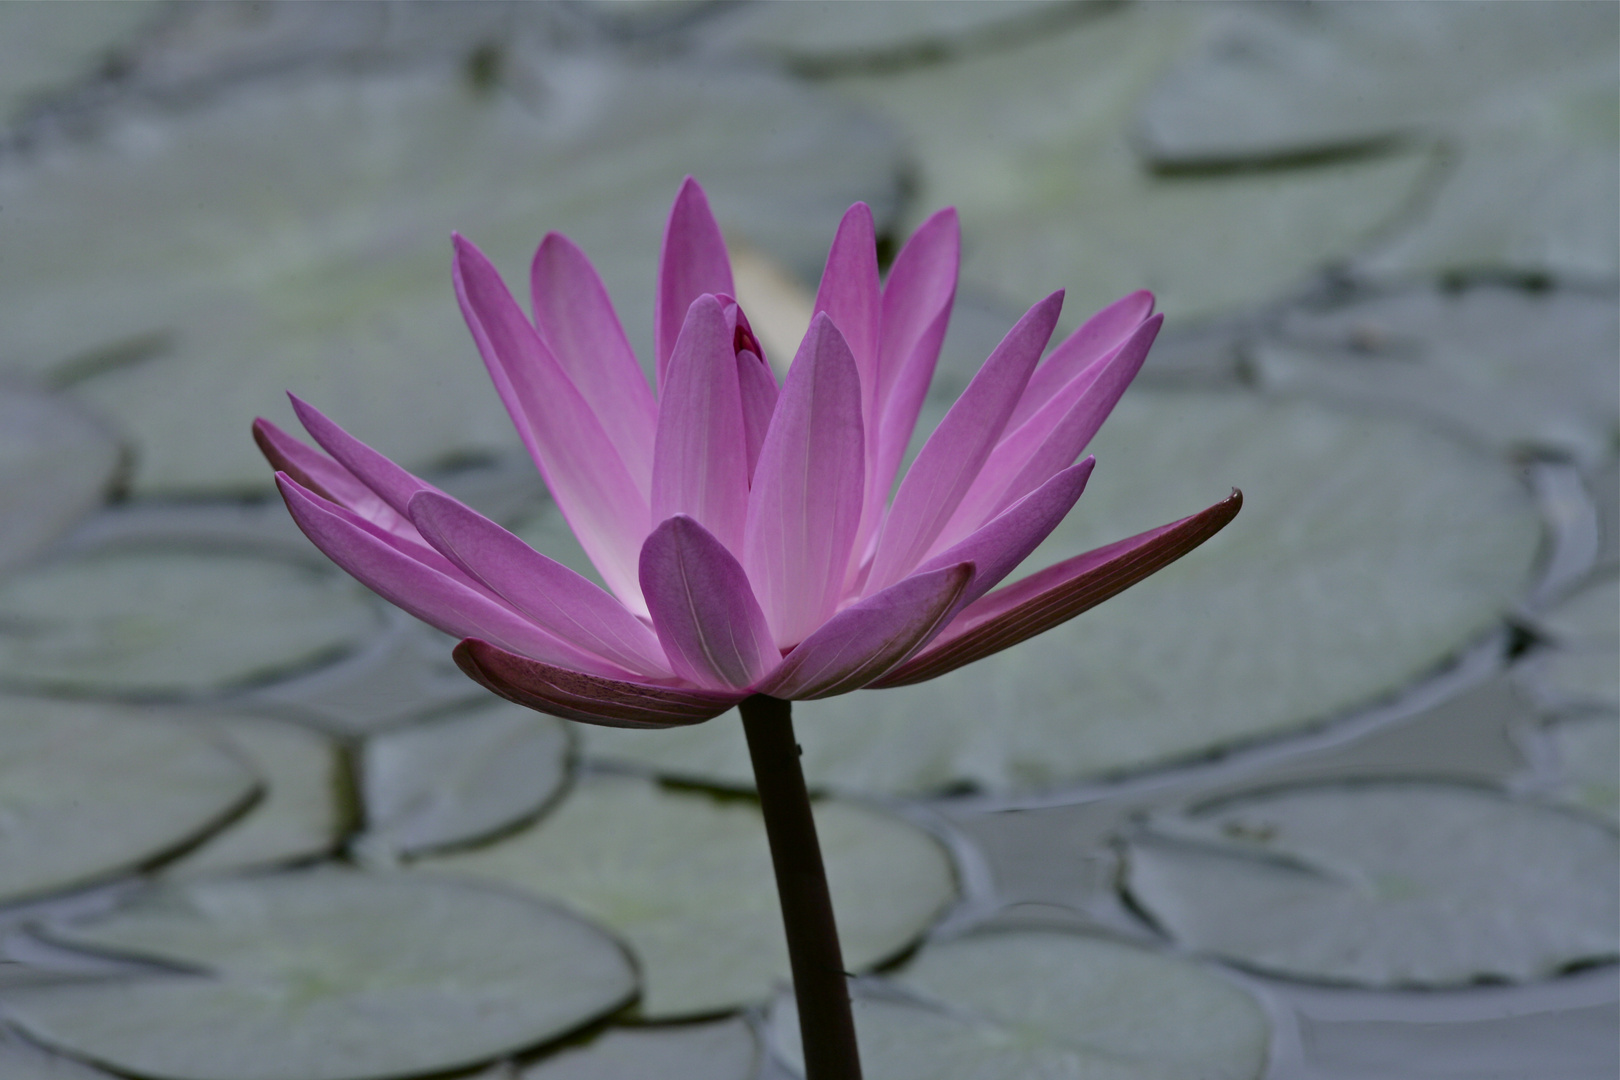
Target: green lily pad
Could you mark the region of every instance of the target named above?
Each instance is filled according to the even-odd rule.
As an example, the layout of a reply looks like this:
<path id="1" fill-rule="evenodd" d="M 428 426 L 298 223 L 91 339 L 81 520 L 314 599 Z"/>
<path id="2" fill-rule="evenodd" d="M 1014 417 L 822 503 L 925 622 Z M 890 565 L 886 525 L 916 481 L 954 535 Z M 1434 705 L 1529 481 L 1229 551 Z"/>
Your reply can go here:
<path id="1" fill-rule="evenodd" d="M 105 498 L 121 467 L 121 453 L 117 442 L 103 425 L 60 396 L 17 387 L 0 392 L 0 568 L 9 568 L 46 550 L 52 542 Z"/>
<path id="2" fill-rule="evenodd" d="M 128 548 L 82 554 L 41 566 L 0 586 L 0 683 L 18 688 L 79 696 L 128 695 L 171 697 L 213 693 L 323 663 L 353 650 L 380 627 L 378 607 L 360 587 L 334 568 L 218 551 L 150 550 Z"/>
<path id="3" fill-rule="evenodd" d="M 165 868 L 167 875 L 213 873 L 263 868 L 329 854 L 338 844 L 349 822 L 346 765 L 337 745 L 325 735 L 293 723 L 261 717 L 241 716 L 214 720 L 207 726 L 236 748 L 255 765 L 266 783 L 263 797 L 245 816 Z"/>
<path id="4" fill-rule="evenodd" d="M 1561 290 L 1536 294 L 1490 284 L 1448 292 L 1425 288 L 1373 296 L 1347 305 L 1290 311 L 1254 349 L 1253 358 L 1266 382 L 1280 388 L 1301 388 L 1423 412 L 1466 430 L 1482 441 L 1511 450 L 1534 448 L 1595 462 L 1605 459 L 1620 438 L 1620 366 L 1620 311 L 1612 294 Z"/>
<path id="5" fill-rule="evenodd" d="M 1010 1078 L 1081 1077 L 1099 1080 L 1258 1080 L 1266 1066 L 1270 1027 L 1257 1001 L 1234 984 L 1185 961 L 1105 939 L 1051 931 L 991 932 L 926 947 L 896 978 L 898 984 L 922 996 L 922 1004 L 866 998 L 856 1000 L 856 1022 L 867 1074 L 889 1080 L 1003 1080 Z M 773 1042 L 802 1074 L 796 1011 L 788 1001 L 772 1011 Z"/>
<path id="6" fill-rule="evenodd" d="M 1239 485 L 1246 491 L 1244 511 L 1220 535 L 1178 563 L 1080 618 L 985 661 L 918 686 L 853 694 L 798 705 L 798 733 L 810 782 L 845 789 L 913 793 L 969 786 L 998 792 L 1048 789 L 1071 780 L 1157 766 L 1324 722 L 1406 686 L 1500 623 L 1531 578 L 1541 529 L 1531 500 L 1507 467 L 1436 431 L 1400 419 L 1250 395 L 1138 392 L 1127 396 L 1096 441 L 1097 471 L 1078 506 L 1026 564 L 1032 570 L 1195 511 Z M 670 774 L 738 786 L 750 783 L 746 746 L 729 724 L 707 724 L 647 737 L 595 728 L 584 731 L 586 755 L 638 763 Z"/>
<path id="7" fill-rule="evenodd" d="M 11 1080 L 114 1080 L 109 1074 L 63 1057 L 49 1053 L 19 1039 L 0 1037 L 0 1074 Z"/>
<path id="8" fill-rule="evenodd" d="M 374 735 L 364 743 L 360 765 L 367 824 L 362 842 L 370 851 L 406 855 L 478 840 L 536 815 L 558 796 L 567 778 L 571 744 L 566 722 L 498 701 L 481 701 L 478 705 L 439 719 Z"/>
<path id="9" fill-rule="evenodd" d="M 713 1013 L 768 999 L 774 985 L 788 980 L 788 962 L 769 850 L 757 804 L 744 800 L 721 801 L 704 794 L 666 790 L 638 779 L 601 776 L 581 779 L 567 799 L 532 828 L 480 850 L 421 861 L 423 868 L 499 881 L 557 899 L 621 934 L 637 956 L 643 978 L 642 1015 L 658 1019 Z M 940 844 L 917 827 L 867 808 L 832 802 L 818 805 L 816 817 L 847 968 L 861 971 L 892 957 L 916 940 L 956 897 L 952 865 Z"/>
<path id="10" fill-rule="evenodd" d="M 520 1072 L 521 1080 L 754 1080 L 758 1070 L 760 1053 L 757 1039 L 746 1019 L 734 1018 L 712 1023 L 664 1027 L 612 1028 L 584 1047 L 566 1050 Z"/>
<path id="11" fill-rule="evenodd" d="M 951 203 L 962 213 L 964 284 L 985 289 L 1020 309 L 1059 286 L 1066 289 L 1069 324 L 1136 288 L 1151 288 L 1172 320 L 1207 316 L 1261 303 L 1356 249 L 1407 206 L 1435 162 L 1428 151 L 1401 151 L 1376 160 L 1332 164 L 1310 169 L 1195 177 L 1156 176 L 1143 169 L 1126 131 L 1134 104 L 1192 39 L 1203 17 L 1197 5 L 1147 4 L 1120 8 L 1026 45 L 899 73 L 833 79 L 825 85 L 890 120 L 906 135 L 918 164 L 914 216 Z"/>
<path id="12" fill-rule="evenodd" d="M 1620 578 L 1606 573 L 1535 619 L 1538 627 L 1552 640 L 1549 647 L 1535 654 L 1515 668 L 1515 676 L 1531 697 L 1547 707 L 1594 706 L 1620 709 Z"/>
<path id="13" fill-rule="evenodd" d="M 1613 82 L 1620 26 L 1611 4 L 1536 5 L 1460 3 L 1454 4 L 1227 7 L 1208 21 L 1200 39 L 1141 102 L 1136 120 L 1138 143 L 1153 160 L 1166 164 L 1286 159 L 1314 153 L 1363 149 L 1396 136 L 1446 133 L 1476 117 L 1498 115 L 1593 80 Z"/>
<path id="14" fill-rule="evenodd" d="M 193 973 L 122 978 L 5 991 L 6 1012 L 27 1034 L 45 1044 L 140 1076 L 176 1080 L 356 1080 L 424 1074 L 469 1065 L 555 1038 L 623 1004 L 635 991 L 635 974 L 618 944 L 583 920 L 525 897 L 457 881 L 323 870 L 159 887 L 96 922 L 57 929 L 52 935 L 67 945 L 163 960 Z"/>
<path id="15" fill-rule="evenodd" d="M 532 250 L 548 228 L 568 232 L 597 262 L 634 342 L 650 341 L 653 279 L 663 220 L 684 172 L 704 178 L 724 228 L 796 266 L 819 266 L 840 213 L 856 198 L 893 205 L 897 157 L 884 130 L 768 73 L 629 64 L 572 54 L 527 64 L 519 54 L 510 80 L 480 89 L 449 63 L 363 77 L 343 72 L 234 87 L 184 111 L 132 107 L 104 117 L 92 136 L 47 140 L 0 163 L 0 243 L 31 255 L 0 267 L 0 301 L 11 314 L 0 333 L 4 362 L 66 382 L 120 423 L 138 447 L 135 490 L 264 489 L 270 477 L 247 435 L 254 414 L 292 420 L 283 392 L 293 390 L 410 467 L 519 447 L 458 312 L 450 280 L 450 232 L 457 228 L 485 247 L 520 291 Z"/>
<path id="16" fill-rule="evenodd" d="M 1620 901 L 1612 885 L 1620 871 L 1620 845 L 1613 830 L 1585 818 L 1473 787 L 1389 782 L 1288 788 L 1220 801 L 1179 820 L 1168 820 L 1129 844 L 1127 886 L 1134 901 L 1182 944 L 1261 970 L 1300 978 L 1376 986 L 1452 986 L 1484 979 L 1528 980 L 1552 976 L 1577 965 L 1615 959 L 1620 953 Z"/>
<path id="17" fill-rule="evenodd" d="M 259 780 L 241 759 L 199 734 L 196 727 L 164 713 L 131 708 L 0 697 L 0 901 L 11 901 L 89 884 L 145 867 L 207 835 L 244 808 L 259 791 Z"/>
<path id="18" fill-rule="evenodd" d="M 1547 734 L 1557 760 L 1559 778 L 1550 795 L 1556 802 L 1595 813 L 1620 828 L 1620 770 L 1615 766 L 1620 759 L 1620 719 L 1614 713 L 1561 718 L 1548 726 Z"/>
<path id="19" fill-rule="evenodd" d="M 150 21 L 162 6 L 149 0 L 96 0 L 67 4 L 0 4 L 0 125 L 10 125 L 41 100 L 94 73 L 96 66 L 111 57 L 115 48 L 125 43 L 139 27 Z"/>

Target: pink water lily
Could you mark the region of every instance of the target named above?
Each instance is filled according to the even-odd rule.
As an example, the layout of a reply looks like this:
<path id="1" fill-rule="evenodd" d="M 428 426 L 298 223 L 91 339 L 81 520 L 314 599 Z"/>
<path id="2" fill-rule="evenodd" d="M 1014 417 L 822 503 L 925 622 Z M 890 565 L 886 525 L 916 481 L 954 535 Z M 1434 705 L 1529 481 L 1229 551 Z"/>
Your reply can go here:
<path id="1" fill-rule="evenodd" d="M 1095 462 L 1079 456 L 1143 363 L 1161 323 L 1148 292 L 1135 293 L 1100 311 L 1041 360 L 1059 316 L 1061 292 L 1040 301 L 1014 325 L 940 423 L 893 491 L 940 351 L 956 286 L 960 239 L 952 209 L 924 221 L 880 281 L 872 213 L 863 203 L 849 209 L 834 238 L 808 330 L 780 385 L 736 297 L 727 250 L 701 187 L 688 179 L 677 196 L 664 236 L 654 314 L 655 397 L 592 264 L 567 238 L 548 234 L 531 264 L 532 318 L 524 313 L 487 259 L 468 240 L 455 238 L 454 281 L 462 309 L 497 391 L 558 505 L 606 584 L 605 590 L 373 451 L 296 397 L 293 406 L 319 451 L 260 418 L 254 428 L 294 519 L 321 551 L 388 601 L 461 640 L 454 657 L 471 677 L 503 697 L 560 717 L 612 726 L 661 727 L 706 721 L 752 695 L 799 700 L 930 679 L 1055 626 L 1178 558 L 1223 527 L 1241 505 L 1238 493 L 1198 514 L 1068 560 L 996 589 L 1077 503 Z"/>

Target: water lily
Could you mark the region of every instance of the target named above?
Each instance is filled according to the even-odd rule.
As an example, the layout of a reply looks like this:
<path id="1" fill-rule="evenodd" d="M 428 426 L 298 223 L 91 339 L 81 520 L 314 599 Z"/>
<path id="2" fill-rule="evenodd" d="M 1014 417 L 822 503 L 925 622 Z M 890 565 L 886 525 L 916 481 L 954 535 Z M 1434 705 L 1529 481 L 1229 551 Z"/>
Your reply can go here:
<path id="1" fill-rule="evenodd" d="M 504 698 L 564 718 L 615 726 L 656 728 L 701 722 L 737 706 L 742 716 L 781 900 L 809 1080 L 859 1080 L 860 1065 L 836 926 L 792 726 L 790 701 L 930 679 L 1055 626 L 1174 560 L 1218 531 L 1240 508 L 1239 493 L 1193 516 L 1069 559 L 997 589 L 1076 504 L 1096 462 L 1078 457 L 1142 365 L 1162 321 L 1146 291 L 1127 296 L 1092 317 L 1041 360 L 1059 318 L 1061 292 L 1040 301 L 1010 329 L 895 484 L 939 355 L 954 296 L 961 240 L 954 211 L 940 211 L 918 228 L 881 281 L 872 213 L 863 203 L 849 209 L 834 238 L 809 327 L 780 385 L 738 301 L 726 246 L 701 187 L 687 179 L 666 224 L 654 309 L 654 395 L 590 261 L 562 235 L 548 234 L 531 264 L 532 318 L 523 312 L 483 253 L 456 236 L 453 278 L 464 315 L 498 393 L 557 504 L 608 588 L 603 589 L 392 462 L 294 396 L 294 409 L 320 451 L 260 419 L 254 430 L 294 519 L 320 550 L 387 600 L 459 639 L 454 656 L 466 674 Z"/>
<path id="2" fill-rule="evenodd" d="M 1095 460 L 1077 458 L 1143 363 L 1161 323 L 1148 292 L 1132 293 L 1091 318 L 1040 361 L 1058 319 L 1062 293 L 1044 298 L 1014 325 L 931 435 L 889 499 L 938 357 L 956 287 L 960 237 L 954 210 L 939 211 L 914 233 L 881 283 L 871 210 L 859 203 L 846 213 L 833 242 L 808 330 L 780 386 L 737 300 L 727 250 L 701 187 L 689 179 L 680 190 L 666 228 L 654 311 L 657 395 L 650 388 L 598 276 L 580 249 L 555 232 L 541 242 L 531 268 L 532 319 L 522 311 L 489 261 L 466 239 L 455 237 L 454 282 L 462 309 L 495 387 L 559 507 L 608 587 L 606 591 L 372 450 L 295 396 L 294 410 L 324 454 L 260 418 L 254 429 L 294 519 L 322 551 L 382 597 L 461 640 L 454 657 L 471 677 L 502 696 L 556 716 L 613 726 L 658 727 L 706 721 L 753 695 L 799 700 L 932 678 L 1042 632 L 1143 578 L 1211 536 L 1238 510 L 1237 494 L 1200 514 L 1076 557 L 996 589 L 1078 501 Z"/>

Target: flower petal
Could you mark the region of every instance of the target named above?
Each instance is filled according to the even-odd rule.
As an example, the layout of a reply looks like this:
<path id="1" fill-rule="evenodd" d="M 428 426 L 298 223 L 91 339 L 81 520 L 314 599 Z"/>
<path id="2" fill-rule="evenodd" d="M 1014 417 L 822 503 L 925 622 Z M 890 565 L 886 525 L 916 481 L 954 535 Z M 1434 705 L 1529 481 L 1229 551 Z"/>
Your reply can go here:
<path id="1" fill-rule="evenodd" d="M 740 359 L 733 348 L 734 334 L 719 299 L 707 294 L 693 301 L 666 369 L 657 423 L 652 493 L 652 522 L 662 522 L 680 513 L 690 516 L 734 553 L 740 552 L 747 513 L 749 483 L 747 437 L 739 380 Z"/>
<path id="2" fill-rule="evenodd" d="M 653 433 L 659 409 L 605 289 L 592 263 L 576 245 L 558 233 L 549 233 L 540 244 L 531 266 L 531 293 L 535 323 L 543 340 L 595 415 L 644 495 L 651 489 Z"/>
<path id="3" fill-rule="evenodd" d="M 935 369 L 954 298 L 960 260 L 960 226 L 953 207 L 934 213 L 915 231 L 895 259 L 882 295 L 876 407 L 863 414 L 865 424 L 876 429 L 869 442 L 877 447 L 875 455 L 868 460 L 865 500 L 851 568 L 853 578 L 883 523 L 885 510 Z"/>
<path id="4" fill-rule="evenodd" d="M 460 576 L 448 563 L 442 568 L 417 556 L 397 540 L 349 512 L 310 493 L 285 474 L 278 474 L 277 482 L 291 515 L 308 538 L 331 560 L 384 599 L 430 625 L 456 637 L 476 636 L 498 642 L 505 648 L 552 663 L 617 676 L 629 674 L 549 634 Z M 436 552 L 426 549 L 434 561 L 445 562 Z"/>
<path id="5" fill-rule="evenodd" d="M 613 593 L 635 614 L 644 611 L 636 571 L 640 545 L 649 528 L 649 507 L 594 414 L 505 288 L 493 265 L 471 243 L 456 235 L 455 285 L 462 307 L 496 388 L 566 520 Z"/>
<path id="6" fill-rule="evenodd" d="M 1063 296 L 1058 291 L 1033 307 L 1006 335 L 924 445 L 903 480 L 878 539 L 871 571 L 864 588 L 868 592 L 879 590 L 910 573 L 923 558 L 971 486 L 995 446 L 1055 326 Z"/>
<path id="7" fill-rule="evenodd" d="M 780 392 L 774 373 L 764 359 L 750 350 L 737 353 L 738 382 L 745 436 L 747 475 L 751 484 Z"/>
<path id="8" fill-rule="evenodd" d="M 1050 479 L 1057 472 L 1071 465 L 1098 431 L 1142 366 L 1162 323 L 1162 316 L 1154 316 L 1138 326 L 1122 346 L 1086 367 L 1024 423 L 1001 439 L 933 547 L 938 550 L 974 529 Z"/>
<path id="9" fill-rule="evenodd" d="M 926 561 L 918 568 L 917 573 L 967 562 L 975 564 L 976 576 L 959 601 L 962 607 L 969 605 L 993 588 L 1027 558 L 1063 519 L 1079 499 L 1094 468 L 1095 458 L 1089 458 L 1062 471 L 965 539 Z"/>
<path id="10" fill-rule="evenodd" d="M 1195 515 L 1061 562 L 993 593 L 968 606 L 933 644 L 891 673 L 869 685 L 877 687 L 902 686 L 931 679 L 1002 650 L 1052 628 L 1115 595 L 1180 558 L 1220 531 L 1237 513 L 1242 503 L 1242 493 L 1235 489 L 1230 497 Z"/>
<path id="11" fill-rule="evenodd" d="M 574 571 L 536 551 L 508 531 L 450 497 L 434 492 L 423 492 L 414 497 L 410 506 L 412 520 L 427 540 L 453 564 L 550 633 L 638 675 L 665 679 L 673 673 L 653 632 L 606 592 Z"/>
<path id="12" fill-rule="evenodd" d="M 290 435 L 268 420 L 257 418 L 253 425 L 253 435 L 256 443 L 275 471 L 285 473 L 311 492 L 350 510 L 362 518 L 402 539 L 419 544 L 426 544 L 412 524 L 346 469 L 330 458 Z"/>
<path id="13" fill-rule="evenodd" d="M 722 714 L 747 695 L 741 692 L 724 692 L 685 687 L 668 687 L 595 676 L 558 667 L 510 653 L 491 643 L 472 638 L 460 642 L 452 655 L 463 672 L 490 691 L 517 704 L 565 719 L 620 728 L 660 728 L 695 724 Z"/>
<path id="14" fill-rule="evenodd" d="M 1015 430 L 1085 368 L 1119 348 L 1152 313 L 1155 299 L 1151 291 L 1141 290 L 1123 297 L 1096 313 L 1059 344 L 1033 374 L 1023 396 L 1009 421 L 1009 430 Z"/>
<path id="15" fill-rule="evenodd" d="M 757 692 L 785 699 L 814 699 L 859 689 L 898 665 L 947 623 L 974 575 L 973 564 L 965 563 L 913 575 L 839 612 L 795 648 L 772 675 L 757 687 Z"/>
<path id="16" fill-rule="evenodd" d="M 661 254 L 655 298 L 654 326 L 657 380 L 661 391 L 669 360 L 691 302 L 703 294 L 735 296 L 729 257 L 722 235 L 702 187 L 688 175 L 679 190 L 666 225 Z"/>
<path id="17" fill-rule="evenodd" d="M 846 342 L 828 315 L 816 314 L 790 368 L 761 452 L 749 496 L 743 562 L 780 648 L 798 644 L 832 615 L 841 596 L 862 505 L 864 463 L 859 374 Z"/>
<path id="18" fill-rule="evenodd" d="M 429 485 L 351 435 L 303 400 L 289 393 L 288 397 L 299 420 L 316 442 L 342 466 L 401 516 L 405 516 L 410 498 L 418 491 L 432 489 Z"/>
<path id="19" fill-rule="evenodd" d="M 843 336 L 851 351 L 861 378 L 863 417 L 877 417 L 879 331 L 882 306 L 873 215 L 867 204 L 858 202 L 849 208 L 841 221 L 829 252 L 814 304 L 813 313 L 826 312 Z M 875 452 L 874 437 L 878 425 L 869 424 L 868 453 Z"/>
<path id="20" fill-rule="evenodd" d="M 723 544 L 692 518 L 681 514 L 666 521 L 653 530 L 642 549 L 640 565 L 641 584 L 660 643 L 677 675 L 704 687 L 741 689 L 751 685 L 780 662 L 780 656 L 742 566 Z"/>

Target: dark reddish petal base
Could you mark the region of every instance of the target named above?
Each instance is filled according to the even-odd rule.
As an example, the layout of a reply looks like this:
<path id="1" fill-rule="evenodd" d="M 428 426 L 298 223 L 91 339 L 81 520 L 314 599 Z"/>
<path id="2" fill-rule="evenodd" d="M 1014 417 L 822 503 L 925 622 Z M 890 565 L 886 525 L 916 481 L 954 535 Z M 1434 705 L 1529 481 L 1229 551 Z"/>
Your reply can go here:
<path id="1" fill-rule="evenodd" d="M 934 644 L 892 672 L 870 684 L 874 688 L 898 687 L 929 680 L 1019 643 L 1056 626 L 1115 595 L 1180 558 L 1217 533 L 1236 516 L 1242 504 L 1242 493 L 1234 488 L 1232 495 L 1198 514 L 1062 562 L 989 595 L 969 606 Z"/>
<path id="2" fill-rule="evenodd" d="M 453 658 L 464 673 L 490 691 L 514 703 L 558 717 L 605 726 L 627 728 L 661 728 L 701 723 L 725 712 L 747 696 L 746 692 L 728 692 L 638 684 L 572 671 L 513 654 L 481 640 L 470 638 L 461 641 L 453 651 Z"/>

